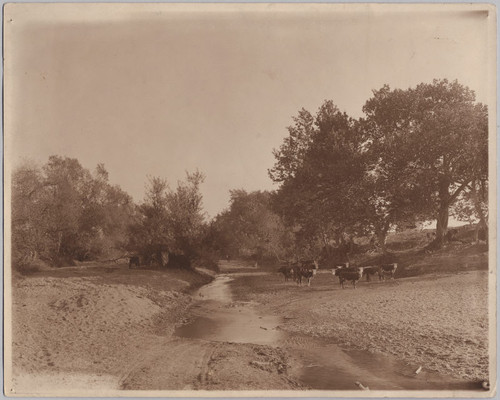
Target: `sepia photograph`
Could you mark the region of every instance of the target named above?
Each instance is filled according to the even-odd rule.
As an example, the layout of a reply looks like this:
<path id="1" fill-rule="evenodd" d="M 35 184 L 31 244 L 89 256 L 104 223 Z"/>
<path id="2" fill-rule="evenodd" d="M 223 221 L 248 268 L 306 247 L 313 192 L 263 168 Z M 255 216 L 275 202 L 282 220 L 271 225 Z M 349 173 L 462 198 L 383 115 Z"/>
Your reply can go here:
<path id="1" fill-rule="evenodd" d="M 497 392 L 496 185 L 497 10 L 492 4 L 242 3 L 8 3 L 3 7 L 4 239 L 4 395 L 11 397 L 425 397 L 492 398 Z"/>

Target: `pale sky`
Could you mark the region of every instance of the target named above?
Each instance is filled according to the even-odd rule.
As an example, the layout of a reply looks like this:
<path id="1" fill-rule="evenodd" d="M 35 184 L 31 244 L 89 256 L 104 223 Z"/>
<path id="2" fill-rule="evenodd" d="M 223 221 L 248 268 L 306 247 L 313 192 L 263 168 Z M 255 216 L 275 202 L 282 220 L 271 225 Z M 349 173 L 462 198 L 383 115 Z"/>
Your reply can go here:
<path id="1" fill-rule="evenodd" d="M 330 99 L 342 110 L 354 117 L 362 116 L 362 107 L 373 91 L 386 83 L 393 88 L 405 88 L 437 78 L 456 79 L 476 92 L 478 101 L 488 103 L 494 83 L 489 52 L 493 12 L 467 9 L 467 5 L 429 6 L 405 6 L 279 5 L 254 5 L 85 4 L 13 4 L 6 7 L 5 32 L 5 157 L 15 165 L 28 158 L 44 164 L 52 154 L 77 158 L 84 167 L 93 170 L 98 163 L 104 163 L 109 172 L 111 182 L 119 185 L 137 201 L 142 201 L 147 175 L 165 177 L 173 188 L 186 172 L 198 169 L 207 175 L 202 188 L 206 212 L 213 217 L 228 205 L 230 189 L 262 190 L 275 188 L 266 173 L 275 164 L 271 149 L 279 147 L 295 114 L 303 107 L 314 113 L 325 99 Z"/>

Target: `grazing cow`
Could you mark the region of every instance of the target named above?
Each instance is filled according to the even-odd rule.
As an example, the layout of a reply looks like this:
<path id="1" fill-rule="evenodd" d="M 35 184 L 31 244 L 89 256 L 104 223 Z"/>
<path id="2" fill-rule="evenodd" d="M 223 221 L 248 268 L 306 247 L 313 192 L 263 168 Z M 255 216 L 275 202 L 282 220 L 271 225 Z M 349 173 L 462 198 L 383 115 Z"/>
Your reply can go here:
<path id="1" fill-rule="evenodd" d="M 397 268 L 397 263 L 394 263 L 390 264 L 383 264 L 379 266 L 378 272 L 379 276 L 379 280 L 385 280 L 386 276 L 390 276 L 392 280 L 393 279 Z"/>
<path id="2" fill-rule="evenodd" d="M 136 268 L 134 267 L 139 268 L 140 264 L 140 260 L 139 256 L 131 256 L 129 260 L 129 269 Z"/>
<path id="3" fill-rule="evenodd" d="M 366 281 L 370 281 L 371 275 L 378 274 L 379 272 L 379 267 L 375 266 L 367 266 L 365 267 L 364 268 L 363 273 L 366 277 Z"/>
<path id="4" fill-rule="evenodd" d="M 343 290 L 345 287 L 344 285 L 345 281 L 351 281 L 353 284 L 355 290 L 356 286 L 356 283 L 362 278 L 364 267 L 359 267 L 355 268 L 354 267 L 350 268 L 343 268 L 337 269 L 332 271 L 334 275 L 338 276 L 340 285 Z"/>
<path id="5" fill-rule="evenodd" d="M 282 265 L 278 270 L 278 272 L 283 274 L 284 276 L 285 281 L 286 283 L 289 279 L 293 279 L 294 275 L 294 268 L 287 265 Z"/>
<path id="6" fill-rule="evenodd" d="M 317 272 L 317 268 L 310 269 L 304 268 L 299 268 L 297 271 L 297 275 L 296 277 L 298 285 L 301 286 L 302 284 L 302 278 L 303 278 L 307 279 L 307 283 L 309 287 L 313 278 L 316 274 Z"/>
<path id="7" fill-rule="evenodd" d="M 319 267 L 318 263 L 313 260 L 308 260 L 300 263 L 300 267 L 296 267 L 295 270 L 296 271 L 295 278 L 299 286 L 303 285 L 302 284 L 302 278 L 306 278 L 309 286 L 313 278 L 316 274 Z"/>

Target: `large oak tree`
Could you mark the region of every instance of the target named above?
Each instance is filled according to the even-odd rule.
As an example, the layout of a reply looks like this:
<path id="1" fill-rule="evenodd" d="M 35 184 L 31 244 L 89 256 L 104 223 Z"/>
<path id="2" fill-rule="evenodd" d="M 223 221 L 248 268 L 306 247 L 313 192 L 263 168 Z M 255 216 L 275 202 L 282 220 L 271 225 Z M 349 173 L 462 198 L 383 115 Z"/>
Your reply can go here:
<path id="1" fill-rule="evenodd" d="M 436 246 L 440 247 L 443 243 L 447 231 L 450 208 L 462 193 L 476 180 L 484 181 L 487 177 L 488 116 L 487 107 L 480 103 L 476 103 L 474 92 L 455 81 L 435 80 L 430 84 L 423 83 L 406 90 L 391 90 L 387 85 L 375 92 L 363 108 L 369 128 L 368 132 L 371 144 L 379 157 L 378 167 L 383 171 L 397 170 L 396 175 L 405 176 L 407 186 L 416 188 L 414 196 L 409 196 L 408 201 L 418 203 L 417 209 L 428 216 L 433 216 L 436 220 Z"/>

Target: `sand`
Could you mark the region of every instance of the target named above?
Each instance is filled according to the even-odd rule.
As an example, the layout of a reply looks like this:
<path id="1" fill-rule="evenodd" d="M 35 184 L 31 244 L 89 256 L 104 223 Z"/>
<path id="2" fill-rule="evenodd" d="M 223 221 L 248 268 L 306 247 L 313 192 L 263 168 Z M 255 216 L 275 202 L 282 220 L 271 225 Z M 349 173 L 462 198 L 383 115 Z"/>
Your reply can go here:
<path id="1" fill-rule="evenodd" d="M 194 290 L 213 278 L 193 272 L 131 271 L 124 267 L 116 269 L 103 268 L 87 272 L 79 269 L 15 278 L 13 283 L 12 342 L 13 377 L 11 394 L 71 395 L 77 393 L 97 394 L 107 390 L 294 390 L 307 388 L 302 379 L 304 360 L 311 356 L 311 348 L 320 355 L 329 349 L 344 357 L 331 343 L 338 343 L 340 349 L 366 351 L 406 363 L 414 368 L 421 366 L 423 372 L 434 371 L 458 380 L 474 381 L 488 379 L 487 271 L 475 271 L 445 275 L 428 275 L 385 282 L 361 282 L 356 290 L 351 287 L 342 290 L 334 277 L 327 273 L 317 274 L 310 287 L 298 287 L 292 282 L 285 283 L 281 275 L 261 270 L 235 274 L 224 291 L 231 290 L 231 302 L 224 305 L 243 315 L 249 312 L 260 324 L 272 317 L 274 329 L 287 338 L 283 345 L 218 341 L 174 336 L 175 329 L 200 316 L 200 303 L 206 301 L 207 292 Z"/>
<path id="2" fill-rule="evenodd" d="M 287 332 L 315 337 L 330 338 L 345 348 L 366 350 L 376 353 L 382 353 L 424 368 L 429 371 L 435 371 L 465 380 L 483 380 L 488 378 L 488 328 L 487 271 L 474 271 L 450 275 L 426 275 L 422 277 L 406 278 L 383 282 L 376 281 L 359 283 L 356 290 L 351 286 L 341 289 L 337 280 L 331 274 L 323 273 L 316 276 L 310 287 L 298 287 L 293 283 L 283 283 L 283 277 L 277 274 L 267 279 L 249 278 L 239 282 L 235 288 L 241 299 L 256 301 L 268 312 L 285 318 L 281 328 Z M 251 291 L 244 288 L 253 287 Z"/>

